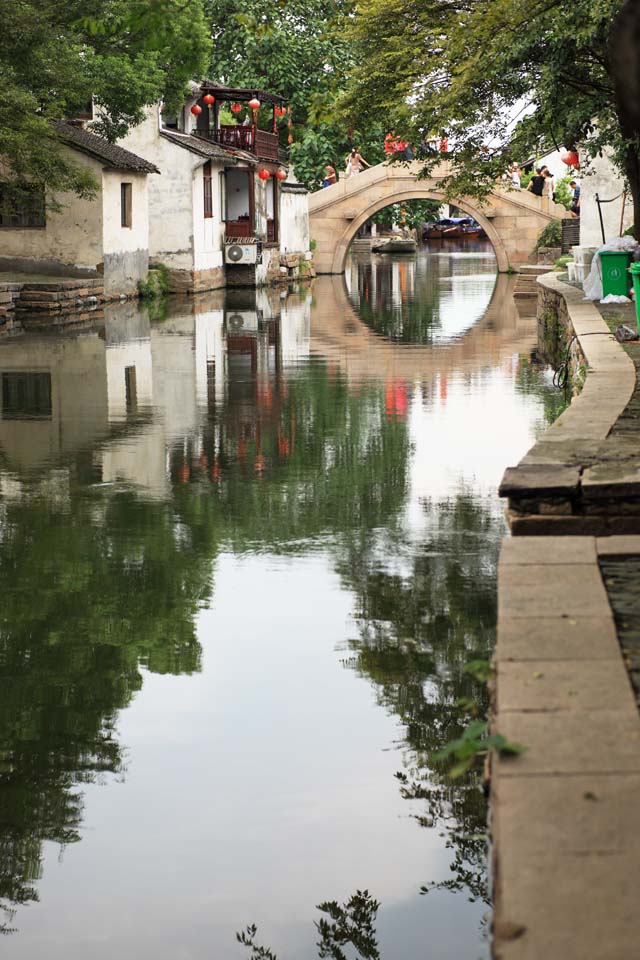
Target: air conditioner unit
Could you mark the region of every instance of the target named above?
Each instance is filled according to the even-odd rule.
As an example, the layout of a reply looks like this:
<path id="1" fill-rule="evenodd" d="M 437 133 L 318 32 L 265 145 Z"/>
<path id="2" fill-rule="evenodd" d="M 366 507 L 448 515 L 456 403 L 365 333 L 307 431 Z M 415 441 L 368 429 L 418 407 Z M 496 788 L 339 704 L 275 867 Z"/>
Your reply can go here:
<path id="1" fill-rule="evenodd" d="M 258 329 L 258 311 L 236 311 L 228 310 L 225 315 L 225 325 L 228 334 L 252 333 L 256 333 Z"/>
<path id="2" fill-rule="evenodd" d="M 256 264 L 258 260 L 258 246 L 256 243 L 242 242 L 234 242 L 225 245 L 225 263 L 235 265 Z"/>

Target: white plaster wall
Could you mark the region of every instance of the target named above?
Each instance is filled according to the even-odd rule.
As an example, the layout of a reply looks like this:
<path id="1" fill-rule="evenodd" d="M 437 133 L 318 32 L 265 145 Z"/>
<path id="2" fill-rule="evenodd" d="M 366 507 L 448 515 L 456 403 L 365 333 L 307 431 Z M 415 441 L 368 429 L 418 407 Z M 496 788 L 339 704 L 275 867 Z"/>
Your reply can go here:
<path id="1" fill-rule="evenodd" d="M 98 162 L 78 152 L 65 149 L 66 156 L 76 165 L 90 170 L 97 184 L 97 191 L 93 200 L 81 199 L 73 193 L 57 193 L 51 197 L 63 207 L 57 212 L 47 211 L 45 228 L 0 228 L 0 257 L 40 260 L 54 260 L 73 267 L 94 270 L 103 260 L 102 241 L 103 237 L 102 167 Z"/>
<path id="2" fill-rule="evenodd" d="M 148 250 L 149 238 L 149 225 L 147 175 L 130 171 L 120 171 L 105 168 L 102 175 L 103 195 L 103 252 L 107 254 Z M 132 183 L 132 224 L 130 228 L 121 226 L 121 183 Z"/>
<path id="3" fill-rule="evenodd" d="M 602 234 L 595 196 L 597 192 L 602 201 L 617 197 L 613 202 L 602 204 L 601 208 L 605 231 L 605 236 L 608 240 L 619 236 L 622 211 L 622 199 L 620 195 L 624 189 L 624 181 L 611 162 L 610 154 L 592 159 L 582 175 L 576 177 L 581 186 L 581 206 L 580 245 L 585 246 L 593 246 L 597 247 L 602 245 Z M 628 195 L 626 202 L 622 232 L 633 224 L 633 208 L 631 199 Z"/>
<path id="4" fill-rule="evenodd" d="M 289 252 L 306 253 L 309 249 L 310 238 L 309 227 L 308 193 L 289 193 L 284 185 L 280 193 L 280 248 L 283 253 Z"/>
<path id="5" fill-rule="evenodd" d="M 209 269 L 223 266 L 222 238 L 223 234 L 221 216 L 220 173 L 224 168 L 222 164 L 212 163 L 211 172 L 213 218 L 204 218 L 204 162 L 194 171 L 192 186 L 193 231 L 194 245 L 194 269 L 199 270 Z"/>
<path id="6" fill-rule="evenodd" d="M 149 209 L 149 254 L 154 262 L 161 262 L 176 269 L 193 269 L 194 245 L 193 172 L 203 161 L 200 157 L 160 136 L 160 117 L 158 104 L 148 108 L 145 119 L 118 143 L 156 165 L 160 171 L 160 175 L 150 175 L 148 187 Z"/>

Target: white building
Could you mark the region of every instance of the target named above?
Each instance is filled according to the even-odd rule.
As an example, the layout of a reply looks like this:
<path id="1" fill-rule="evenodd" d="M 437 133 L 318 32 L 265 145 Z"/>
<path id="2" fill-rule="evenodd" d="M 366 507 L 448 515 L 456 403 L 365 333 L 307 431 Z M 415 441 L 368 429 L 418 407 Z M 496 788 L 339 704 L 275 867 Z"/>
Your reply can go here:
<path id="1" fill-rule="evenodd" d="M 34 187 L 32 195 L 19 204 L 9 203 L 10 209 L 0 213 L 0 269 L 31 273 L 62 275 L 66 277 L 104 277 L 105 297 L 137 294 L 138 282 L 147 279 L 149 226 L 147 193 L 149 174 L 159 173 L 154 164 L 71 123 L 56 123 L 56 130 L 75 164 L 89 169 L 97 186 L 94 199 L 79 198 L 75 193 L 59 193 L 48 197 L 40 187 Z"/>
<path id="2" fill-rule="evenodd" d="M 225 286 L 261 286 L 296 272 L 299 261 L 308 259 L 309 239 L 307 192 L 303 186 L 286 182 L 285 155 L 279 146 L 278 125 L 287 113 L 281 98 L 261 90 L 229 88 L 207 82 L 197 86 L 177 116 L 164 115 L 159 104 L 149 109 L 143 123 L 129 132 L 121 142 L 160 168 L 162 176 L 149 185 L 151 265 L 164 264 L 169 270 L 171 289 L 177 292 L 195 292 Z M 248 104 L 257 101 L 261 106 L 254 110 Z"/>

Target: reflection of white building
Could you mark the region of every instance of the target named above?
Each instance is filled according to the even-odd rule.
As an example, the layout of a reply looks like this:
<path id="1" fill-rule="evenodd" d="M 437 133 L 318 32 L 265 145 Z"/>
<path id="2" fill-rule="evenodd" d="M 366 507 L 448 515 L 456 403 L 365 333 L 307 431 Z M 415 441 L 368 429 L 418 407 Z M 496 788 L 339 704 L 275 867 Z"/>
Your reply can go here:
<path id="1" fill-rule="evenodd" d="M 131 303 L 108 306 L 105 327 L 56 337 L 27 335 L 0 344 L 0 451 L 6 473 L 0 474 L 0 488 L 5 495 L 22 496 L 25 475 L 33 482 L 49 483 L 53 474 L 63 495 L 79 469 L 94 482 L 130 485 L 153 497 L 165 498 L 171 490 L 170 452 L 184 448 L 185 458 L 200 447 L 205 433 L 222 407 L 248 424 L 257 416 L 256 405 L 285 367 L 295 364 L 309 353 L 310 297 L 265 290 L 223 295 L 222 290 L 184 300 L 167 320 L 150 328 L 146 311 Z"/>

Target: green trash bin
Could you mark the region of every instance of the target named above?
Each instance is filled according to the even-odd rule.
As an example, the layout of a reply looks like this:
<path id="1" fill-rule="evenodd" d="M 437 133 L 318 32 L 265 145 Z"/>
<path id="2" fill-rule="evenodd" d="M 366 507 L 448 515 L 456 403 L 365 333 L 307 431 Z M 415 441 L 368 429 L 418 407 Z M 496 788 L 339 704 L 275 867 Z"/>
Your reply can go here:
<path id="1" fill-rule="evenodd" d="M 630 251 L 603 251 L 599 254 L 601 263 L 603 298 L 611 294 L 619 296 L 628 296 L 630 287 L 628 271 L 632 255 Z"/>
<path id="2" fill-rule="evenodd" d="M 629 268 L 633 281 L 636 318 L 637 325 L 639 334 L 640 334 L 640 262 L 632 262 Z"/>

